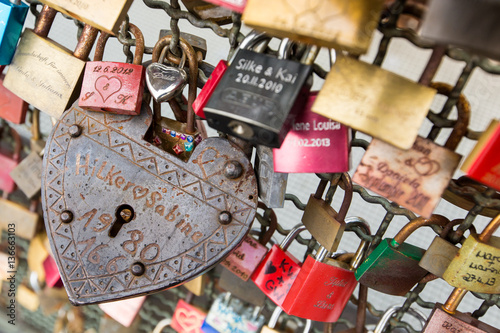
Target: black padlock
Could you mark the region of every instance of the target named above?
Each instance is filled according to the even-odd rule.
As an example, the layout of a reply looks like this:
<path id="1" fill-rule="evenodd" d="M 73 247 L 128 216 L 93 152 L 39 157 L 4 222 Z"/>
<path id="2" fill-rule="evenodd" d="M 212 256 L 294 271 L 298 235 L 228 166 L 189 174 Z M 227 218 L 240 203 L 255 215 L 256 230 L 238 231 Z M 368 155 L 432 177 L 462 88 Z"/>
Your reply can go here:
<path id="1" fill-rule="evenodd" d="M 274 148 L 279 148 L 287 133 L 290 129 L 297 113 L 304 107 L 311 84 L 310 77 L 312 70 L 311 64 L 314 60 L 318 50 L 316 46 L 307 55 L 307 64 L 285 59 L 292 44 L 286 39 L 282 40 L 278 57 L 255 52 L 249 49 L 268 37 L 262 33 L 251 32 L 245 39 L 213 93 L 204 109 L 205 115 L 210 126 L 220 131 L 239 137 L 257 145 L 263 145 Z"/>

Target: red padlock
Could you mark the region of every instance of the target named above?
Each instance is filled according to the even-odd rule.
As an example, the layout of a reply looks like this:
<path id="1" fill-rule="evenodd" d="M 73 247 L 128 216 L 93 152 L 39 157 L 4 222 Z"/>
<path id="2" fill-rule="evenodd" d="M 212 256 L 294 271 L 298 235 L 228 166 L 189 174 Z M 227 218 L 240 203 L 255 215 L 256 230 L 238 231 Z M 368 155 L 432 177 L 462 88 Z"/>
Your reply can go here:
<path id="1" fill-rule="evenodd" d="M 50 287 L 51 288 L 61 288 L 63 287 L 63 283 L 61 279 L 60 274 L 55 261 L 51 255 L 48 255 L 44 261 L 43 264 L 44 269 L 45 273 L 45 277 L 46 285 Z"/>
<path id="2" fill-rule="evenodd" d="M 361 261 L 369 242 L 362 241 L 349 265 L 339 260 L 333 260 L 327 257 L 327 250 L 322 247 L 318 250 L 316 257 L 308 256 L 281 306 L 287 314 L 315 321 L 326 322 L 336 322 L 342 313 L 347 303 L 357 284 L 354 271 Z M 360 218 L 350 219 L 351 223 L 355 221 L 370 235 L 369 225 Z"/>
<path id="3" fill-rule="evenodd" d="M 9 127 L 10 133 L 14 141 L 14 148 L 13 152 L 8 152 L 0 149 L 0 188 L 4 193 L 4 197 L 6 197 L 5 195 L 12 192 L 16 189 L 16 185 L 14 181 L 10 175 L 11 171 L 19 164 L 21 160 L 22 142 L 20 137 L 18 133 L 11 127 Z M 7 134 L 6 133 L 6 128 L 2 128 L 3 135 Z"/>
<path id="4" fill-rule="evenodd" d="M 220 60 L 200 92 L 197 97 L 193 103 L 193 107 L 195 114 L 204 119 L 205 119 L 204 109 L 209 99 L 228 67 L 228 63 L 224 60 Z"/>
<path id="5" fill-rule="evenodd" d="M 256 269 L 251 278 L 258 287 L 275 303 L 279 306 L 281 306 L 301 268 L 301 262 L 289 253 L 285 252 L 299 233 L 307 229 L 303 224 L 299 224 L 292 229 L 279 246 L 274 245 Z"/>
<path id="6" fill-rule="evenodd" d="M 346 126 L 313 112 L 311 108 L 316 99 L 318 92 L 311 92 L 305 107 L 303 111 L 297 115 L 293 123 L 292 128 L 288 133 L 279 149 L 273 149 L 274 163 L 274 171 L 282 173 L 334 173 L 347 172 L 350 167 L 349 152 L 350 154 L 350 129 Z"/>
<path id="7" fill-rule="evenodd" d="M 136 47 L 133 64 L 116 62 L 103 62 L 102 59 L 104 50 L 104 46 L 109 36 L 107 33 L 102 32 L 98 40 L 93 62 L 87 62 L 85 70 L 79 102 L 79 106 L 87 110 L 98 111 L 128 115 L 139 115 L 141 110 L 145 79 L 145 69 L 142 65 L 142 61 L 144 49 L 144 40 L 142 32 L 134 24 L 129 24 L 130 30 L 136 39 Z"/>
<path id="8" fill-rule="evenodd" d="M 9 90 L 3 86 L 4 74 L 0 74 L 0 118 L 1 118 L 16 124 L 24 124 L 26 115 L 28 108 L 28 103 L 27 103 Z M 2 73 L 5 66 L 0 66 L 0 73 Z"/>
<path id="9" fill-rule="evenodd" d="M 228 269 L 242 280 L 247 281 L 256 269 L 268 251 L 266 245 L 270 240 L 277 227 L 277 217 L 273 210 L 270 210 L 270 224 L 268 229 L 259 241 L 247 235 L 243 240 L 221 263 L 222 266 Z M 267 206 L 261 202 L 258 202 L 258 208 L 268 210 Z"/>

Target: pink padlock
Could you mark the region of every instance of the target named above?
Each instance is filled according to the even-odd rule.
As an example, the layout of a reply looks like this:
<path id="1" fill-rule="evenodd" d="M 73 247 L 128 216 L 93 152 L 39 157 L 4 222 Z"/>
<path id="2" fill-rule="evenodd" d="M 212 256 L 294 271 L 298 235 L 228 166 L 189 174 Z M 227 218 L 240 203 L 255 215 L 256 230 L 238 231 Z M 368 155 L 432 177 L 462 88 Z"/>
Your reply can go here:
<path id="1" fill-rule="evenodd" d="M 51 255 L 48 255 L 44 261 L 43 264 L 44 269 L 45 273 L 45 277 L 46 285 L 51 288 L 59 288 L 63 287 L 63 285 L 57 265 L 55 261 Z"/>
<path id="2" fill-rule="evenodd" d="M 8 152 L 0 149 L 0 190 L 4 192 L 4 195 L 12 192 L 16 190 L 16 185 L 14 181 L 10 175 L 11 171 L 19 164 L 21 160 L 22 142 L 20 137 L 18 133 L 11 127 L 9 127 L 10 133 L 14 140 L 14 148 L 13 152 Z M 8 132 L 4 130 L 3 133 L 5 136 Z"/>
<path id="3" fill-rule="evenodd" d="M 206 0 L 206 1 L 229 9 L 236 12 L 243 13 L 244 10 L 246 6 L 247 0 Z"/>
<path id="4" fill-rule="evenodd" d="M 319 92 L 311 92 L 306 105 L 302 113 L 298 114 L 294 121 L 292 128 L 288 133 L 279 149 L 273 149 L 274 163 L 274 168 L 275 172 L 286 173 L 338 173 L 348 171 L 350 166 L 350 128 L 332 120 L 312 112 L 311 108 Z"/>

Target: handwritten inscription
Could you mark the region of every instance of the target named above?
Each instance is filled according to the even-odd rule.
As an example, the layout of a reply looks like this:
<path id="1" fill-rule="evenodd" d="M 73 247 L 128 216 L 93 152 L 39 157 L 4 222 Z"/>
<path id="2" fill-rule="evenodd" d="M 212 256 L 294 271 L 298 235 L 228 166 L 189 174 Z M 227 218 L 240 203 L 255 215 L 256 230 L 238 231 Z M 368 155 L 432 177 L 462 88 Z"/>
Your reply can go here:
<path id="1" fill-rule="evenodd" d="M 81 154 L 77 154 L 75 169 L 76 176 L 80 175 L 94 177 L 101 180 L 110 186 L 113 186 L 120 190 L 132 192 L 133 199 L 137 201 L 142 201 L 145 210 L 152 209 L 158 216 L 163 217 L 165 221 L 174 223 L 175 227 L 186 237 L 190 237 L 192 241 L 196 243 L 204 237 L 198 224 L 192 224 L 186 220 L 188 215 L 182 214 L 179 210 L 179 206 L 175 204 L 170 206 L 165 203 L 169 201 L 164 196 L 169 190 L 163 189 L 161 193 L 155 190 L 151 190 L 147 187 L 144 187 L 127 180 L 122 174 L 122 170 L 117 170 L 116 166 L 106 161 L 101 162 L 96 158 L 91 165 L 91 157 L 88 152 L 84 158 Z M 111 216 L 105 216 L 101 215 L 98 220 L 102 223 L 93 229 L 96 232 L 104 231 L 112 222 Z M 89 219 L 85 225 L 85 228 L 93 217 L 89 215 Z"/>
<path id="2" fill-rule="evenodd" d="M 462 279 L 467 282 L 483 285 L 490 286 L 495 286 L 496 282 L 496 276 L 500 275 L 500 256 L 497 256 L 492 253 L 480 250 L 478 250 L 470 259 L 466 261 L 466 272 L 462 275 Z"/>
<path id="3" fill-rule="evenodd" d="M 411 150 L 405 151 L 401 150 L 378 140 L 373 140 L 354 175 L 353 180 L 363 186 L 425 217 L 430 217 L 460 160 L 460 156 L 441 147 L 426 139 L 418 137 Z"/>
<path id="4" fill-rule="evenodd" d="M 229 256 L 225 258 L 222 264 L 232 272 L 246 282 L 267 252 L 267 248 L 262 245 L 252 238 L 253 237 L 246 236 L 241 244 L 233 250 L 233 251 Z"/>

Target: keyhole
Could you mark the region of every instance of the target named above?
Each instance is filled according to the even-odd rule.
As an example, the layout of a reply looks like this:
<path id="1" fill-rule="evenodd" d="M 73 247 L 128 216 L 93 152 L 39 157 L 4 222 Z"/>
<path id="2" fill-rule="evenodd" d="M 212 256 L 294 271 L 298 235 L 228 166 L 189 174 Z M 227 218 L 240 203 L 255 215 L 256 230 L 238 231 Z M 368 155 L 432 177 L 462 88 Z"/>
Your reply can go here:
<path id="1" fill-rule="evenodd" d="M 113 237 L 112 238 L 116 237 L 121 228 L 122 228 L 123 224 L 130 222 L 134 217 L 134 211 L 132 207 L 129 205 L 125 204 L 119 206 L 116 211 L 116 219 L 113 223 L 110 229 L 109 233 L 109 237 Z"/>

